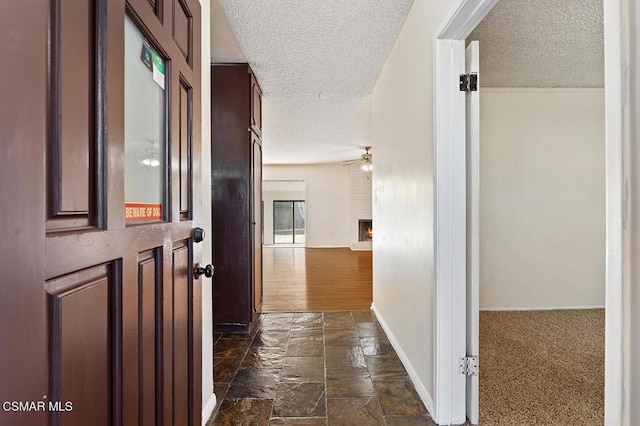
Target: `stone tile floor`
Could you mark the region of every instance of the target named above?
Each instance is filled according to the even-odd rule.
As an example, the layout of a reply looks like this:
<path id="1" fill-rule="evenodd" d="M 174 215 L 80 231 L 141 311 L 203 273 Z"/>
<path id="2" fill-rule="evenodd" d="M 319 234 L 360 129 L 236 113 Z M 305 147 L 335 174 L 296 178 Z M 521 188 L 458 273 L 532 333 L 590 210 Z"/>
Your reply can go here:
<path id="1" fill-rule="evenodd" d="M 385 425 L 435 425 L 416 392 L 403 366 L 373 314 L 368 311 L 301 313 L 283 313 L 263 314 L 258 325 L 251 334 L 224 333 L 215 335 L 214 356 L 214 378 L 216 395 L 219 402 L 216 416 L 208 425 L 344 425 L 348 426 Z"/>

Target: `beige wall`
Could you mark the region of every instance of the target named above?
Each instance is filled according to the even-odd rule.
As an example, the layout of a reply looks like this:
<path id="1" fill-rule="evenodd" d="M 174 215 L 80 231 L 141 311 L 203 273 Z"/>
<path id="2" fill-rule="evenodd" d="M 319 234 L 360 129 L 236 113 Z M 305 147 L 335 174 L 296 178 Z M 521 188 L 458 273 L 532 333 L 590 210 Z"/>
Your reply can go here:
<path id="1" fill-rule="evenodd" d="M 604 89 L 483 89 L 481 93 L 480 228 L 480 309 L 495 309 L 603 306 L 605 293 L 605 170 L 604 143 Z"/>
<path id="2" fill-rule="evenodd" d="M 341 165 L 323 164 L 321 165 L 263 165 L 263 180 L 300 180 L 306 182 L 306 247 L 349 247 L 349 168 Z"/>
<path id="3" fill-rule="evenodd" d="M 374 89 L 372 100 L 372 119 L 375 156 L 375 167 L 373 173 L 373 216 L 375 237 L 373 243 L 373 305 L 394 341 L 423 400 L 433 415 L 435 375 L 434 370 L 434 298 L 435 294 L 434 271 L 434 232 L 433 127 L 434 44 L 441 28 L 459 5 L 460 0 L 444 0 L 436 1 L 416 0 Z"/>

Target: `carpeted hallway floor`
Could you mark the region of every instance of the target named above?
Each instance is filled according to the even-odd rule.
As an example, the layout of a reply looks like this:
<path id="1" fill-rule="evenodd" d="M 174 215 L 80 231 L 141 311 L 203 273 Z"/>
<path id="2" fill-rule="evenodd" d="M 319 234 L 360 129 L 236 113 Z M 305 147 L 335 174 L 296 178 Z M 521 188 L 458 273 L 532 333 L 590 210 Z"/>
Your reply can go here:
<path id="1" fill-rule="evenodd" d="M 604 421 L 604 309 L 589 310 L 571 310 L 504 312 L 480 312 L 480 426 L 500 425 L 564 425 L 602 425 Z"/>

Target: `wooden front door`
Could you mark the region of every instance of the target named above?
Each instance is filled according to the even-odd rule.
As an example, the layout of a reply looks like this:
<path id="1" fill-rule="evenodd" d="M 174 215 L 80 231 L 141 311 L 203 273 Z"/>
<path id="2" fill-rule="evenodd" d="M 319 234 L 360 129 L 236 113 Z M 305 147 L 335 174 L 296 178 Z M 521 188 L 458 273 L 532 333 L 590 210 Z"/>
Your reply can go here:
<path id="1" fill-rule="evenodd" d="M 198 0 L 5 0 L 0 5 L 0 55 L 4 70 L 0 84 L 0 215 L 2 234 L 0 242 L 0 425 L 201 425 L 201 279 L 194 279 L 194 267 L 201 259 L 201 246 L 194 238 L 194 228 L 201 224 L 200 179 L 200 6 Z"/>

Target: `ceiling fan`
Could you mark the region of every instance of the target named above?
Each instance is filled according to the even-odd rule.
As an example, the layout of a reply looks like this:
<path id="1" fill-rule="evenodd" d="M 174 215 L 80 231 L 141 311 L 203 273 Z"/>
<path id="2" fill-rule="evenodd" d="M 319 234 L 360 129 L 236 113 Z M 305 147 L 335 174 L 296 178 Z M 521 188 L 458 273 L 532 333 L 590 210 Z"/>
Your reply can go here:
<path id="1" fill-rule="evenodd" d="M 345 163 L 344 166 L 349 165 L 356 163 L 361 162 L 361 169 L 367 172 L 372 171 L 373 167 L 372 160 L 372 154 L 368 152 L 372 147 L 370 146 L 364 147 L 366 153 L 362 154 L 360 158 L 351 160 L 347 160 L 343 161 Z"/>

